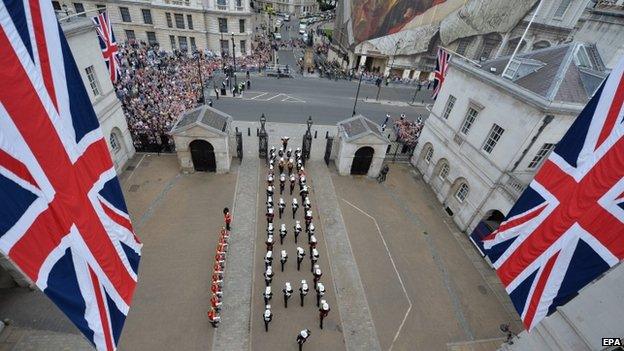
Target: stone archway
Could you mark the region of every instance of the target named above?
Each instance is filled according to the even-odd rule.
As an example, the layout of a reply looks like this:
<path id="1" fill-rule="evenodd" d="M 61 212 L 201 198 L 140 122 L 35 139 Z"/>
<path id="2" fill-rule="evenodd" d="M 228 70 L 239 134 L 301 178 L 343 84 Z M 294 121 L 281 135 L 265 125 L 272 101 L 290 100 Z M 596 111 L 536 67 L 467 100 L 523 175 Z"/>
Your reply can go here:
<path id="1" fill-rule="evenodd" d="M 216 172 L 216 161 L 214 152 L 214 148 L 212 144 L 204 140 L 197 139 L 192 141 L 189 145 L 193 166 L 196 171 L 212 172 Z"/>
<path id="2" fill-rule="evenodd" d="M 355 153 L 352 164 L 351 169 L 351 175 L 367 175 L 372 161 L 374 153 L 374 148 L 367 146 L 358 149 Z"/>

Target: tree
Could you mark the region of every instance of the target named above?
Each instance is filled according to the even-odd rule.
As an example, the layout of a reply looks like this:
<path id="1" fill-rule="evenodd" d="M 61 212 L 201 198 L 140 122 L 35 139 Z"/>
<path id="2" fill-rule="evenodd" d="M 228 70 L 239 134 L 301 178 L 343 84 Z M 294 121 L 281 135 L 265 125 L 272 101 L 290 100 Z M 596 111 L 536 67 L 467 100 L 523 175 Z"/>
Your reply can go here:
<path id="1" fill-rule="evenodd" d="M 335 9 L 337 1 L 338 0 L 317 0 L 317 1 L 319 4 L 319 9 L 322 11 L 326 11 Z"/>

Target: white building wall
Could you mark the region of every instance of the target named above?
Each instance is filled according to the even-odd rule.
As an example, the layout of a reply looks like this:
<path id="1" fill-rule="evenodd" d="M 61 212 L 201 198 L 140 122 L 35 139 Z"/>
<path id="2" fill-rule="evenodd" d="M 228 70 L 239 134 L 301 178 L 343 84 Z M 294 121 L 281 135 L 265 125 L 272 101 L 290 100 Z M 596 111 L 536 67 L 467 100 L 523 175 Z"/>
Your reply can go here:
<path id="1" fill-rule="evenodd" d="M 602 10 L 600 8 L 589 11 L 580 28 L 575 34 L 574 39 L 581 42 L 595 44 L 607 68 L 612 69 L 614 68 L 618 60 L 624 56 L 624 40 L 621 35 L 624 29 L 624 7 L 619 6 Z"/>

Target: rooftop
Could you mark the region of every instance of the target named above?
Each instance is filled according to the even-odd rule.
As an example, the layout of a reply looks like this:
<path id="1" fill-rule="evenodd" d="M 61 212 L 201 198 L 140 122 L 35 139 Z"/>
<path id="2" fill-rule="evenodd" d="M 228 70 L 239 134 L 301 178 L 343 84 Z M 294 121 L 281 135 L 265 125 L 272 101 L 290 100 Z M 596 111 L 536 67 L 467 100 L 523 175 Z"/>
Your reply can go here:
<path id="1" fill-rule="evenodd" d="M 339 130 L 344 133 L 345 136 L 348 141 L 356 139 L 362 137 L 366 135 L 371 134 L 375 135 L 385 140 L 386 139 L 382 134 L 379 126 L 367 118 L 360 114 L 357 115 L 342 121 L 338 123 Z"/>
<path id="2" fill-rule="evenodd" d="M 226 134 L 228 131 L 229 125 L 232 120 L 231 116 L 207 105 L 204 105 L 184 112 L 175 124 L 171 130 L 172 134 L 186 130 L 196 125 L 212 130 L 220 134 Z"/>

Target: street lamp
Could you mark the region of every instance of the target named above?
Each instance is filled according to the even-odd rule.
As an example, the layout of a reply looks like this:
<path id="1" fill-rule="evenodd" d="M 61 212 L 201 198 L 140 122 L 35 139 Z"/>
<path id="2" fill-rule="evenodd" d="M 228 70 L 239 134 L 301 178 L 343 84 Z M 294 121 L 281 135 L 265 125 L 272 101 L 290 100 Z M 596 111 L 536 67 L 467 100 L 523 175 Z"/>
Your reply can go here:
<path id="1" fill-rule="evenodd" d="M 364 67 L 365 66 L 361 65 L 359 71 L 360 69 L 360 76 L 357 88 L 356 97 L 355 95 L 355 100 L 353 108 L 352 116 L 355 116 L 356 112 L 356 107 L 358 100 L 360 89 L 361 84 L 363 76 L 363 71 Z"/>
<path id="2" fill-rule="evenodd" d="M 201 62 L 201 53 L 202 52 L 198 51 L 196 53 L 198 68 L 199 77 L 201 89 L 201 93 L 200 102 L 202 104 L 204 104 L 206 100 L 205 97 L 205 93 L 203 83 L 202 71 Z"/>
<path id="3" fill-rule="evenodd" d="M 234 32 L 231 33 L 232 47 L 233 66 L 233 72 L 232 72 L 234 80 L 234 84 L 236 88 L 237 85 L 236 69 L 235 52 L 235 41 Z"/>

